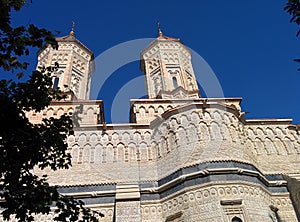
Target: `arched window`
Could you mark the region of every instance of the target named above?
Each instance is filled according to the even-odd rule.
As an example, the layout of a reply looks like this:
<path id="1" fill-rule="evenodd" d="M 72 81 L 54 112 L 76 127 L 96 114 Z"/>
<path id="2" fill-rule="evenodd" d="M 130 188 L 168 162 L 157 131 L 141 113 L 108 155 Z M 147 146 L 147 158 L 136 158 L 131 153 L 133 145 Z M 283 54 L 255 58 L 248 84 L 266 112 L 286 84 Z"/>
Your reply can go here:
<path id="1" fill-rule="evenodd" d="M 58 87 L 59 79 L 60 78 L 56 77 L 54 79 L 53 85 L 53 89 L 57 89 Z"/>
<path id="2" fill-rule="evenodd" d="M 242 219 L 238 218 L 240 217 L 235 217 L 233 218 L 232 218 L 231 222 L 243 222 Z"/>
<path id="3" fill-rule="evenodd" d="M 174 88 L 175 90 L 178 86 L 177 78 L 176 77 L 172 77 L 172 79 Z"/>

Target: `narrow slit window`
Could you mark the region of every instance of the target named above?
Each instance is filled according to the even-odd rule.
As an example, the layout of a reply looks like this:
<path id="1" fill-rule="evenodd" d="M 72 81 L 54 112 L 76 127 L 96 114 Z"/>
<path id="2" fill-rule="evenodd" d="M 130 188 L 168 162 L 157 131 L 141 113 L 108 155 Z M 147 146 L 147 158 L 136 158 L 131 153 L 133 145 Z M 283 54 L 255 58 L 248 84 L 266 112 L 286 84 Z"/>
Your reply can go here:
<path id="1" fill-rule="evenodd" d="M 59 79 L 60 78 L 56 77 L 54 79 L 53 85 L 53 89 L 57 89 L 58 87 Z"/>
<path id="2" fill-rule="evenodd" d="M 173 86 L 175 90 L 178 86 L 177 78 L 176 77 L 172 77 L 173 85 Z"/>

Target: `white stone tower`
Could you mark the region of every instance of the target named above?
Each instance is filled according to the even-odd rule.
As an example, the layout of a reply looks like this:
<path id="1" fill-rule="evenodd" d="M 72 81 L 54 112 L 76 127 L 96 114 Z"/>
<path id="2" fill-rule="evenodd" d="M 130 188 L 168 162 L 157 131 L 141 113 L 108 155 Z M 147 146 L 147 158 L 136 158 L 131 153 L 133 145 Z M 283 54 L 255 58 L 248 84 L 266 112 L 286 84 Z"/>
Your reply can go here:
<path id="1" fill-rule="evenodd" d="M 94 70 L 93 52 L 91 51 L 75 37 L 74 28 L 74 21 L 72 25 L 72 30 L 68 36 L 60 37 L 56 39 L 58 43 L 58 50 L 54 49 L 50 46 L 43 50 L 39 52 L 38 57 L 38 67 L 42 66 L 46 67 L 52 65 L 56 62 L 59 64 L 59 68 L 57 72 L 53 74 L 53 87 L 55 88 L 59 87 L 62 91 L 70 95 L 69 99 L 74 100 L 88 100 L 90 93 L 90 84 L 91 76 Z"/>
<path id="2" fill-rule="evenodd" d="M 158 23 L 158 37 L 145 49 L 141 53 L 141 61 L 140 66 L 142 71 L 145 75 L 147 92 L 149 98 L 161 98 L 165 99 L 184 98 L 199 98 L 200 96 L 191 61 L 191 51 L 178 39 L 165 36 L 162 32 Z"/>

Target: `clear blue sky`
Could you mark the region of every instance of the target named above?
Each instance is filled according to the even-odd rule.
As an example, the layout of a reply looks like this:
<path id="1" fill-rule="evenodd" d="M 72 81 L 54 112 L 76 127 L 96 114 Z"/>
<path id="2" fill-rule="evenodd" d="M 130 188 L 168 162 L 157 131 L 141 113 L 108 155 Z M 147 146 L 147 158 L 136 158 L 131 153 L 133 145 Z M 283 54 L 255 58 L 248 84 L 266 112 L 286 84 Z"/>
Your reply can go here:
<path id="1" fill-rule="evenodd" d="M 21 24 L 34 23 L 40 27 L 44 27 L 53 31 L 57 30 L 61 32 L 58 36 L 63 36 L 69 33 L 72 19 L 76 23 L 75 27 L 76 37 L 95 53 L 95 57 L 104 51 L 122 42 L 140 38 L 154 38 L 157 34 L 157 21 L 161 22 L 162 29 L 165 35 L 180 38 L 186 45 L 194 50 L 204 58 L 213 69 L 221 84 L 226 97 L 243 97 L 242 107 L 243 111 L 251 112 L 245 118 L 293 118 L 295 123 L 300 123 L 300 105 L 299 101 L 300 97 L 299 87 L 300 79 L 299 63 L 293 62 L 293 58 L 300 58 L 300 38 L 296 38 L 297 26 L 289 23 L 289 16 L 282 9 L 286 1 L 262 0 L 233 0 L 227 1 L 223 0 L 207 1 L 203 0 L 195 1 L 159 1 L 155 0 L 149 1 L 75 1 L 65 0 L 39 1 L 33 0 L 33 3 L 28 5 L 15 15 L 15 24 Z M 99 96 L 104 102 L 107 113 L 112 99 L 119 88 L 129 80 L 141 74 L 138 61 L 125 66 L 116 72 L 101 91 Z M 32 63 L 36 64 L 36 60 L 32 57 Z M 118 84 L 112 80 L 117 80 Z"/>

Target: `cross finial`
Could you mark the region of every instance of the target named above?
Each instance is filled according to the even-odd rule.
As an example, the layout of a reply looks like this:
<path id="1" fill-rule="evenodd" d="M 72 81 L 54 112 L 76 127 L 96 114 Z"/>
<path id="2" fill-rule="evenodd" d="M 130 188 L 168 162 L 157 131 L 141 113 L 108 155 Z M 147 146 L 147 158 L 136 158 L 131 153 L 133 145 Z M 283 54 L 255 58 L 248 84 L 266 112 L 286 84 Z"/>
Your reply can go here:
<path id="1" fill-rule="evenodd" d="M 70 36 L 74 36 L 75 34 L 74 30 L 75 24 L 74 20 L 73 22 L 72 20 L 72 28 L 70 32 Z"/>
<path id="2" fill-rule="evenodd" d="M 158 36 L 162 36 L 163 34 L 160 27 L 160 23 L 159 20 L 157 24 L 158 26 Z"/>

